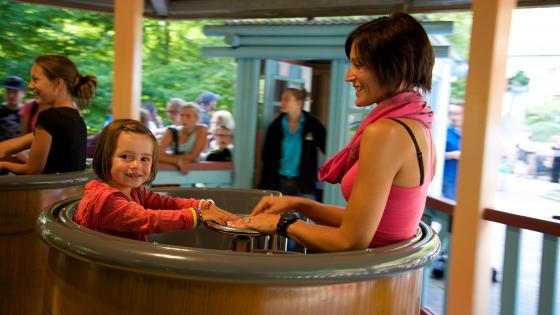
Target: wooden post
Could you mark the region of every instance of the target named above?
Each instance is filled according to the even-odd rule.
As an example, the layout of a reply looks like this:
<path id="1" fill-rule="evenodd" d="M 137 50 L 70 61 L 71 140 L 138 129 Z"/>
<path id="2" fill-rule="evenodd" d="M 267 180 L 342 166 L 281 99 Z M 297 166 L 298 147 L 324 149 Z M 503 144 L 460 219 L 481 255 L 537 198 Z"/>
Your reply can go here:
<path id="1" fill-rule="evenodd" d="M 484 208 L 492 206 L 494 200 L 497 172 L 497 165 L 500 147 L 499 136 L 502 98 L 505 90 L 506 79 L 505 75 L 511 16 L 516 4 L 516 0 L 474 0 L 473 5 L 473 22 L 465 103 L 465 114 L 460 164 L 457 203 L 454 214 L 453 227 L 453 236 L 451 242 L 452 255 L 450 260 L 449 289 L 447 308 L 447 314 L 487 314 L 490 291 L 491 275 L 490 259 L 491 255 L 491 223 L 482 219 Z"/>
<path id="2" fill-rule="evenodd" d="M 142 65 L 142 50 L 143 20 L 144 0 L 115 0 L 114 9 L 114 26 L 115 30 L 114 43 L 114 70 L 112 90 L 112 114 L 114 119 L 121 118 L 128 118 L 139 119 L 140 115 L 139 111 L 140 105 Z"/>

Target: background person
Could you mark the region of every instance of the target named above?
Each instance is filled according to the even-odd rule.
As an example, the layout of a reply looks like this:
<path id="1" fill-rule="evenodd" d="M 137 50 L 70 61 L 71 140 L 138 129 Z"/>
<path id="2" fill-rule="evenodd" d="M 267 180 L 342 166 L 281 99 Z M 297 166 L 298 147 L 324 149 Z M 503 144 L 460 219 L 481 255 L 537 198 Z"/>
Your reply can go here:
<path id="1" fill-rule="evenodd" d="M 210 220 L 222 223 L 229 219 L 238 217 L 217 207 L 212 200 L 178 198 L 166 196 L 147 190 L 143 185 L 152 181 L 157 174 L 158 156 L 158 143 L 151 131 L 140 122 L 130 119 L 119 119 L 111 123 L 102 131 L 93 161 L 93 168 L 98 178 L 87 183 L 75 217 L 75 222 L 90 229 L 118 236 L 139 240 L 146 240 L 148 234 L 165 232 L 183 229 L 194 229 L 203 222 Z"/>
<path id="2" fill-rule="evenodd" d="M 220 95 L 207 91 L 199 96 L 196 101 L 200 107 L 200 123 L 204 124 L 209 127 L 210 122 L 210 118 L 212 114 L 216 108 L 218 100 L 221 98 Z"/>
<path id="3" fill-rule="evenodd" d="M 22 101 L 25 94 L 26 87 L 23 79 L 16 76 L 9 76 L 4 79 L 3 87 L 5 103 L 0 105 L 0 141 L 11 139 L 21 135 L 20 118 L 19 110 L 23 105 Z"/>
<path id="4" fill-rule="evenodd" d="M 36 102 L 50 107 L 39 114 L 34 133 L 30 133 L 23 136 L 5 141 L 0 143 L 0 158 L 5 158 L 20 151 L 30 148 L 29 157 L 26 162 L 20 163 L 1 161 L 0 168 L 5 169 L 17 174 L 45 174 L 76 171 L 85 169 L 87 132 L 85 123 L 79 112 L 74 106 L 75 99 L 79 108 L 86 108 L 97 87 L 97 82 L 95 77 L 91 75 L 81 75 L 73 62 L 65 56 L 59 55 L 44 55 L 36 58 L 31 70 L 31 80 L 28 86 L 35 96 Z"/>
<path id="5" fill-rule="evenodd" d="M 212 150 L 209 153 L 206 157 L 206 161 L 223 162 L 232 162 L 232 152 L 233 147 L 232 143 L 233 131 L 225 126 L 223 125 L 219 125 L 214 128 L 214 139 L 216 147 Z"/>
<path id="6" fill-rule="evenodd" d="M 434 53 L 428 37 L 421 24 L 408 14 L 396 13 L 361 25 L 350 34 L 346 42 L 346 53 L 351 62 L 345 80 L 353 85 L 356 92 L 356 105 L 362 107 L 377 104 L 361 124 L 350 143 L 324 165 L 320 172 L 320 179 L 333 183 L 340 183 L 342 194 L 348 202 L 345 207 L 336 207 L 300 197 L 288 196 L 262 198 L 248 218 L 229 223 L 235 226 L 249 227 L 268 234 L 280 233 L 315 251 L 340 251 L 355 250 L 388 245 L 410 238 L 416 233 L 425 205 L 428 187 L 433 177 L 436 156 L 430 130 L 434 114 L 419 91 L 427 92 L 431 91 L 432 71 L 435 60 Z M 286 212 L 292 210 L 298 211 L 318 224 L 309 224 Z"/>
<path id="7" fill-rule="evenodd" d="M 34 98 L 24 104 L 24 106 L 20 109 L 19 113 L 20 117 L 20 124 L 21 134 L 24 135 L 35 130 L 35 125 L 40 112 L 50 107 L 47 105 L 42 105 L 38 103 Z"/>
<path id="8" fill-rule="evenodd" d="M 188 167 L 189 163 L 197 160 L 206 146 L 207 140 L 207 126 L 199 123 L 199 106 L 194 103 L 185 103 L 180 110 L 180 115 L 182 122 L 182 126 L 170 127 L 160 141 L 159 156 L 159 161 L 176 165 L 180 172 L 185 175 L 188 171 Z M 171 152 L 167 152 L 169 148 Z"/>
<path id="9" fill-rule="evenodd" d="M 235 122 L 232 113 L 228 111 L 224 110 L 220 110 L 213 113 L 210 122 L 209 128 L 208 147 L 210 151 L 217 149 L 221 146 L 217 142 L 216 135 L 223 132 L 220 129 L 224 128 L 228 130 L 226 133 L 232 133 L 235 127 Z M 224 141 L 224 139 L 221 140 Z"/>
<path id="10" fill-rule="evenodd" d="M 309 113 L 303 110 L 304 101 L 308 98 L 305 89 L 287 88 L 282 94 L 281 103 L 281 113 L 268 127 L 265 138 L 262 153 L 262 171 L 261 180 L 258 186 L 261 189 L 277 190 L 286 195 L 298 196 L 305 196 L 312 199 L 316 198 L 318 166 L 318 151 L 325 152 L 326 131 L 323 125 Z"/>
<path id="11" fill-rule="evenodd" d="M 450 104 L 448 113 L 449 123 L 447 129 L 445 156 L 443 175 L 442 194 L 444 197 L 452 200 L 456 200 L 456 191 L 458 167 L 459 160 L 461 156 L 461 143 L 463 120 L 463 105 L 459 103 L 457 104 Z"/>

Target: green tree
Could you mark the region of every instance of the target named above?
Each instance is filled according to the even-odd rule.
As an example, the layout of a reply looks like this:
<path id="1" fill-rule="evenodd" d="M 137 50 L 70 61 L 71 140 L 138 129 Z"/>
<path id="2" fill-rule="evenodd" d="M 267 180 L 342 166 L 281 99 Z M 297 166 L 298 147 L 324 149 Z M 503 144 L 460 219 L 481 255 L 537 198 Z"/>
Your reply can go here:
<path id="1" fill-rule="evenodd" d="M 114 33 L 113 15 L 109 14 L 57 8 L 0 0 L 0 78 L 10 75 L 17 75 L 28 80 L 31 66 L 35 57 L 44 54 L 64 54 L 74 60 L 82 73 L 90 73 L 97 77 L 99 85 L 98 91 L 89 108 L 83 111 L 90 134 L 100 129 L 107 114 L 107 106 L 111 101 L 114 53 L 113 48 Z M 201 47 L 215 43 L 217 39 L 204 36 L 201 30 L 204 22 L 178 21 L 160 21 L 144 19 L 143 73 L 142 78 L 142 100 L 154 102 L 162 113 L 167 99 L 171 97 L 181 97 L 187 100 L 195 100 L 197 96 L 206 89 L 222 95 L 218 108 L 233 110 L 234 61 L 230 59 L 201 58 Z"/>

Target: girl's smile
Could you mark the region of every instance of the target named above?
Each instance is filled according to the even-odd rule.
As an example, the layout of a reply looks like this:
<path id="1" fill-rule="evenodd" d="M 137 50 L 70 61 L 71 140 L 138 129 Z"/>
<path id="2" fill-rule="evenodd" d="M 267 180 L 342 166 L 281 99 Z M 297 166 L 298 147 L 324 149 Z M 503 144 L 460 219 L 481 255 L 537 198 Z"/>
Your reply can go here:
<path id="1" fill-rule="evenodd" d="M 129 197 L 131 189 L 137 188 L 149 179 L 153 156 L 153 144 L 149 136 L 130 132 L 122 132 L 119 137 L 115 151 L 112 159 L 111 172 L 111 179 L 109 185 L 119 190 Z"/>

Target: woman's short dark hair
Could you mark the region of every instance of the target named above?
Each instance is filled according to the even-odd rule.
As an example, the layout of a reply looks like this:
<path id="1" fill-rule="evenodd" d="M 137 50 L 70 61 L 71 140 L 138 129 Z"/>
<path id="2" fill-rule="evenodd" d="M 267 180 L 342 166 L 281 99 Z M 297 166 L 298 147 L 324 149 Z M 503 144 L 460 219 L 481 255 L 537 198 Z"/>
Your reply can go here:
<path id="1" fill-rule="evenodd" d="M 379 84 L 388 90 L 388 98 L 398 93 L 404 82 L 406 88 L 420 88 L 424 91 L 430 91 L 432 82 L 432 72 L 435 61 L 434 53 L 427 34 L 421 24 L 410 15 L 403 13 L 397 13 L 389 16 L 377 18 L 356 28 L 348 37 L 345 44 L 346 55 L 350 58 L 350 50 L 354 47 L 357 61 L 376 74 Z"/>
<path id="2" fill-rule="evenodd" d="M 308 92 L 304 89 L 306 88 L 297 89 L 299 88 L 288 88 L 283 91 L 285 92 L 289 92 L 294 96 L 296 100 L 303 102 L 301 103 L 305 102 L 308 96 Z"/>
<path id="3" fill-rule="evenodd" d="M 149 183 L 153 181 L 157 175 L 159 152 L 158 143 L 152 132 L 143 124 L 137 120 L 129 119 L 117 119 L 106 126 L 102 131 L 95 149 L 92 166 L 95 173 L 102 181 L 107 182 L 111 180 L 112 159 L 116 149 L 119 137 L 122 132 L 129 132 L 148 136 L 151 140 L 153 145 L 152 162 L 150 176 L 147 181 Z"/>

